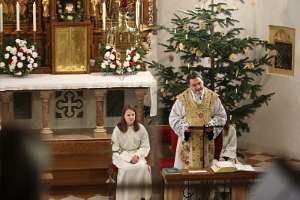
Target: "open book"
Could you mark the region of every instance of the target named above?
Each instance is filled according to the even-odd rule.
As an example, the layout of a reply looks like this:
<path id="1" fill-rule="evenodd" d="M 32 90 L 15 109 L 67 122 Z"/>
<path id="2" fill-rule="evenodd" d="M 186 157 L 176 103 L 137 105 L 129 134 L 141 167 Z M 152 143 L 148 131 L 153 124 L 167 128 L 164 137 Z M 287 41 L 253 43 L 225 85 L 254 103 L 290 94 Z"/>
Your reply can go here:
<path id="1" fill-rule="evenodd" d="M 239 171 L 255 171 L 255 169 L 250 165 L 239 164 L 235 164 L 229 161 L 217 161 L 212 163 L 214 164 L 211 167 L 212 171 L 216 173 L 232 172 Z"/>

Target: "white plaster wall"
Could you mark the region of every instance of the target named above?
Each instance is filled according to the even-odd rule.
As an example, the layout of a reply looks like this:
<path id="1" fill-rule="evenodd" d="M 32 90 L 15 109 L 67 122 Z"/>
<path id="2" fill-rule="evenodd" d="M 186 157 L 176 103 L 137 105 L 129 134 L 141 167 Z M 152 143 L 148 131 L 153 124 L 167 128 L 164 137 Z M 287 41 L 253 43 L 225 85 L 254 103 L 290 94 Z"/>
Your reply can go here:
<path id="1" fill-rule="evenodd" d="M 299 11 L 300 5 L 300 0 L 246 0 L 245 4 L 238 3 L 237 0 L 226 1 L 233 6 L 239 9 L 233 16 L 240 21 L 240 26 L 246 29 L 241 36 L 255 36 L 268 41 L 268 25 L 276 25 L 292 27 L 296 28 L 296 46 L 295 73 L 294 77 L 291 77 L 266 74 L 258 81 L 264 85 L 263 92 L 266 93 L 275 91 L 276 93 L 268 107 L 264 106 L 257 110 L 256 114 L 249 119 L 249 124 L 251 129 L 250 133 L 243 134 L 239 139 L 239 146 L 255 151 L 262 151 L 271 153 L 278 152 L 286 154 L 296 158 L 300 158 L 300 151 L 298 147 L 300 144 L 300 93 L 299 89 L 300 83 L 300 77 L 299 73 L 300 61 L 299 53 L 300 49 L 299 33 L 300 23 L 300 15 Z M 158 1 L 158 23 L 164 25 L 170 25 L 170 20 L 173 16 L 174 12 L 178 13 L 179 9 L 187 10 L 201 4 L 198 0 L 191 0 L 187 1 L 177 0 L 172 0 L 168 1 Z M 158 51 L 158 61 L 166 64 L 170 64 L 168 60 L 168 54 L 163 52 L 163 47 L 157 47 Z M 158 42 L 164 42 L 168 37 L 167 33 L 160 32 L 158 36 Z M 172 64 L 178 66 L 179 61 L 175 60 Z"/>
<path id="2" fill-rule="evenodd" d="M 248 7 L 243 5 L 238 15 L 241 20 L 241 24 L 247 29 L 247 33 L 264 39 L 268 39 L 268 25 L 276 25 L 292 27 L 296 29 L 295 68 L 295 73 L 293 77 L 266 74 L 260 81 L 264 86 L 263 91 L 266 93 L 274 91 L 275 93 L 269 106 L 265 106 L 258 110 L 256 114 L 248 121 L 252 131 L 248 134 L 244 134 L 240 139 L 240 145 L 255 151 L 262 151 L 272 153 L 281 153 L 296 158 L 300 158 L 300 152 L 298 147 L 300 143 L 300 125 L 299 121 L 300 101 L 300 92 L 298 92 L 298 88 L 300 85 L 300 78 L 299 69 L 300 59 L 299 55 L 300 47 L 299 45 L 300 15 L 298 10 L 300 6 L 300 1 L 296 0 L 266 0 L 257 2 L 254 10 L 249 9 L 252 13 L 253 18 L 243 18 L 243 15 L 250 16 L 246 9 Z M 248 28 L 248 24 L 253 27 Z"/>

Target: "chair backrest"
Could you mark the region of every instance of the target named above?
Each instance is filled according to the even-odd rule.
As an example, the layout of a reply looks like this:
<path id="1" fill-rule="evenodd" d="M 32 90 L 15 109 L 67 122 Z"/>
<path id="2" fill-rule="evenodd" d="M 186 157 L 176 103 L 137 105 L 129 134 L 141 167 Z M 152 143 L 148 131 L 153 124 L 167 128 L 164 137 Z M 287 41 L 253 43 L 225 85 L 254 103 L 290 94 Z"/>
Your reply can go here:
<path id="1" fill-rule="evenodd" d="M 171 134 L 170 133 L 171 139 L 171 148 L 172 154 L 173 152 L 175 156 L 176 150 L 178 137 L 175 132 L 171 129 L 170 128 Z"/>
<path id="2" fill-rule="evenodd" d="M 176 151 L 177 141 L 178 137 L 170 126 L 162 126 L 160 129 L 161 139 L 161 143 L 164 144 L 170 145 L 170 149 L 174 156 Z"/>

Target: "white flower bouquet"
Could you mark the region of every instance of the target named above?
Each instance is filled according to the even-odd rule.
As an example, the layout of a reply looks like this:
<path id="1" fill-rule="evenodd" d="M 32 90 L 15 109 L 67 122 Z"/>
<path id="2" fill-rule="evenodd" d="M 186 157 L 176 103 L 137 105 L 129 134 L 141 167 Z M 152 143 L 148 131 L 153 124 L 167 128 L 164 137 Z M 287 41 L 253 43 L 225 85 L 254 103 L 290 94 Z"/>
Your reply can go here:
<path id="1" fill-rule="evenodd" d="M 0 64 L 0 72 L 8 74 L 11 74 L 15 76 L 23 76 L 29 74 L 30 72 L 38 67 L 39 56 L 34 45 L 28 45 L 26 40 L 16 39 L 11 43 L 13 44 L 6 46 L 4 50 L 2 50 L 2 54 L 0 55 L 1 59 Z"/>
<path id="2" fill-rule="evenodd" d="M 120 75 L 123 74 L 131 74 L 140 71 L 145 71 L 144 62 L 142 61 L 143 55 L 141 51 L 135 48 L 127 49 L 126 51 L 126 55 L 125 59 L 122 63 L 119 58 L 120 56 L 119 54 L 114 47 L 108 46 L 106 46 L 104 52 L 104 57 L 100 65 L 101 72 L 109 72 Z"/>

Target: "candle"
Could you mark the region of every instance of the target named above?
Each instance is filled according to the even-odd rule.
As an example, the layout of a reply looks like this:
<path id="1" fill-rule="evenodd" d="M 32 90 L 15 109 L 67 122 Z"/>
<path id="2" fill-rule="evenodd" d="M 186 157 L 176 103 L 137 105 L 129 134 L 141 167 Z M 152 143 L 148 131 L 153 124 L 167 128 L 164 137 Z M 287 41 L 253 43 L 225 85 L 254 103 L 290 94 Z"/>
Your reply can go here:
<path id="1" fill-rule="evenodd" d="M 141 17 L 140 18 L 140 22 L 142 25 L 143 27 L 144 21 L 144 11 L 143 7 L 144 9 L 143 0 L 141 0 L 140 5 L 141 12 L 140 13 Z"/>
<path id="2" fill-rule="evenodd" d="M 20 13 L 19 8 L 19 4 L 17 1 L 16 6 L 16 31 L 20 31 Z"/>
<path id="3" fill-rule="evenodd" d="M 0 31 L 2 34 L 3 30 L 3 6 L 1 2 L 0 7 Z"/>
<path id="4" fill-rule="evenodd" d="M 140 0 L 136 0 L 136 28 L 139 29 L 139 25 L 140 21 L 139 23 L 140 13 Z"/>
<path id="5" fill-rule="evenodd" d="M 102 16 L 102 27 L 105 32 L 106 28 L 106 5 L 105 0 L 102 4 L 102 11 L 103 9 Z"/>
<path id="6" fill-rule="evenodd" d="M 33 30 L 35 33 L 36 29 L 36 4 L 34 1 L 33 6 Z"/>

